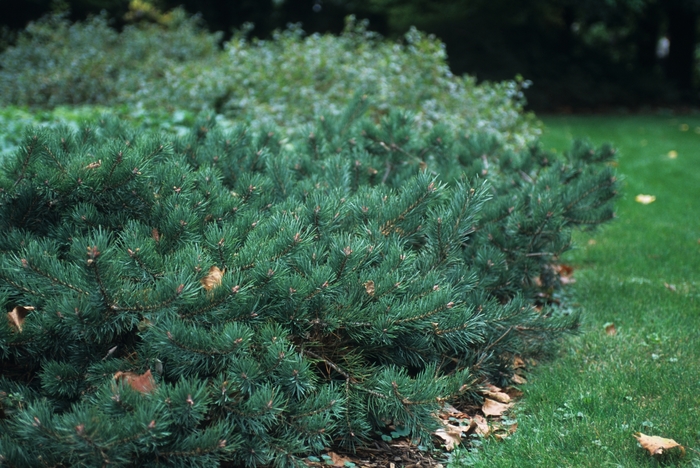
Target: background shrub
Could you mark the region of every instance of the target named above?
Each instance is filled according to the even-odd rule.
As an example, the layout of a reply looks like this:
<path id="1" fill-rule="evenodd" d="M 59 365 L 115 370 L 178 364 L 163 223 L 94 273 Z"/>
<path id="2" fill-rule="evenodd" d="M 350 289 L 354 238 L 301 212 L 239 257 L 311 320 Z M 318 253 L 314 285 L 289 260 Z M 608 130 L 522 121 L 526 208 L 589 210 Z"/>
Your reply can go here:
<path id="1" fill-rule="evenodd" d="M 96 104 L 125 106 L 129 113 L 159 109 L 194 112 L 213 111 L 227 118 L 246 121 L 255 129 L 278 123 L 289 129 L 308 121 L 317 113 L 338 114 L 353 96 L 366 94 L 372 98 L 376 119 L 396 106 L 411 111 L 419 125 L 426 128 L 439 123 L 465 133 L 486 132 L 512 148 L 522 148 L 538 135 L 539 129 L 532 117 L 523 113 L 522 82 L 510 81 L 477 85 L 473 77 L 455 77 L 448 69 L 443 43 L 412 29 L 401 42 L 387 41 L 368 31 L 365 23 L 349 19 L 345 31 L 340 36 L 318 35 L 305 36 L 298 26 L 279 32 L 269 41 L 245 39 L 245 29 L 219 48 L 220 35 L 205 32 L 195 18 L 188 18 L 175 9 L 166 25 L 150 23 L 126 26 L 120 34 L 111 29 L 102 16 L 71 25 L 61 16 L 52 16 L 30 25 L 15 44 L 0 55 L 0 104 L 51 108 L 58 105 Z"/>

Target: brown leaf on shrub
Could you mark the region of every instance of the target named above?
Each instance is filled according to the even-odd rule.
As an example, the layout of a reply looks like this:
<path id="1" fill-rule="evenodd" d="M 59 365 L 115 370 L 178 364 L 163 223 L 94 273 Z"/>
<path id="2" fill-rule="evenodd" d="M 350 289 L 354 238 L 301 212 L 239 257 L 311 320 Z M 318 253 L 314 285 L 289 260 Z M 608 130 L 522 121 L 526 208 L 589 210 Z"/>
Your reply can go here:
<path id="1" fill-rule="evenodd" d="M 512 404 L 506 404 L 493 400 L 489 398 L 486 398 L 482 407 L 482 412 L 487 416 L 500 416 L 512 406 Z"/>
<path id="2" fill-rule="evenodd" d="M 216 266 L 212 266 L 209 270 L 207 275 L 203 278 L 200 281 L 205 290 L 210 291 L 219 286 L 220 286 L 225 270 L 221 270 Z"/>
<path id="3" fill-rule="evenodd" d="M 363 284 L 368 295 L 373 296 L 374 296 L 375 292 L 375 285 L 373 280 L 368 281 Z"/>
<path id="4" fill-rule="evenodd" d="M 674 440 L 672 439 L 668 439 L 656 436 L 649 436 L 639 432 L 632 435 L 639 441 L 639 442 L 642 447 L 648 451 L 652 456 L 657 455 L 662 455 L 667 450 L 678 447 L 683 456 L 685 453 L 685 448 Z"/>
<path id="5" fill-rule="evenodd" d="M 119 371 L 114 374 L 114 379 L 128 384 L 133 389 L 143 394 L 150 393 L 155 390 L 156 384 L 150 369 L 143 374 L 139 375 L 132 372 L 123 372 Z"/>
<path id="6" fill-rule="evenodd" d="M 26 316 L 28 315 L 30 311 L 34 310 L 34 307 L 30 306 L 25 307 L 21 306 L 15 306 L 13 310 L 7 313 L 8 320 L 11 326 L 17 329 L 21 333 Z"/>

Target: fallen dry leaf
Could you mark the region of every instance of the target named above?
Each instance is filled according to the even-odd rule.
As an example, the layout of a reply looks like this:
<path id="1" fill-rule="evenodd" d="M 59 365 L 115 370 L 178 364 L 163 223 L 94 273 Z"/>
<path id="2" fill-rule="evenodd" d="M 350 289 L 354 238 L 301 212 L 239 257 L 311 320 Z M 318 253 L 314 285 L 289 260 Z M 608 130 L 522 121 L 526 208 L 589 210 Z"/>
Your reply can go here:
<path id="1" fill-rule="evenodd" d="M 203 287 L 208 291 L 209 291 L 221 285 L 222 278 L 225 271 L 220 269 L 216 266 L 212 266 L 209 270 L 208 274 L 203 278 L 200 281 Z"/>
<path id="2" fill-rule="evenodd" d="M 506 393 L 512 398 L 510 399 L 515 399 L 519 398 L 523 396 L 524 392 L 514 387 L 509 387 L 506 389 Z"/>
<path id="3" fill-rule="evenodd" d="M 667 156 L 671 159 L 675 159 L 679 156 L 678 155 L 677 151 L 673 150 L 672 150 L 668 152 Z"/>
<path id="4" fill-rule="evenodd" d="M 484 417 L 480 415 L 476 415 L 472 420 L 472 424 L 476 424 L 476 429 L 475 433 L 484 437 L 486 437 L 490 432 L 490 428 L 487 421 Z"/>
<path id="5" fill-rule="evenodd" d="M 454 417 L 464 419 L 468 418 L 467 414 L 457 409 L 453 406 L 446 403 L 445 403 L 442 409 L 442 413 L 441 414 L 448 418 L 451 417 L 446 415 L 452 415 L 452 417 Z"/>
<path id="6" fill-rule="evenodd" d="M 345 466 L 346 462 L 351 462 L 351 460 L 335 453 L 336 452 L 327 452 L 327 454 L 330 458 L 331 463 L 333 464 L 329 466 L 341 467 Z M 328 464 L 328 462 L 325 463 Z"/>
<path id="7" fill-rule="evenodd" d="M 574 272 L 574 268 L 572 266 L 564 264 L 559 264 L 554 266 L 554 271 L 558 274 L 560 283 L 563 285 L 575 283 L 576 280 L 573 276 Z"/>
<path id="8" fill-rule="evenodd" d="M 476 428 L 476 423 L 472 422 L 469 426 L 457 426 L 445 423 L 443 428 L 436 430 L 434 434 L 444 440 L 446 450 L 451 451 L 461 443 L 462 434 L 468 434 Z"/>
<path id="9" fill-rule="evenodd" d="M 373 296 L 374 296 L 375 292 L 375 285 L 373 280 L 369 280 L 363 284 L 368 295 Z"/>
<path id="10" fill-rule="evenodd" d="M 508 430 L 509 434 L 514 434 L 517 430 L 518 427 L 518 423 L 516 422 L 514 423 L 508 427 Z"/>
<path id="11" fill-rule="evenodd" d="M 664 454 L 664 451 L 677 447 L 680 449 L 682 455 L 685 455 L 685 448 L 674 440 L 672 439 L 668 439 L 656 436 L 649 436 L 639 432 L 632 435 L 639 441 L 641 447 L 649 451 L 651 456 Z"/>
<path id="12" fill-rule="evenodd" d="M 453 406 L 447 403 L 446 402 L 443 406 L 443 411 L 449 414 L 460 414 L 461 412 L 462 411 L 458 410 Z"/>
<path id="13" fill-rule="evenodd" d="M 603 327 L 605 327 L 605 331 L 607 335 L 612 336 L 616 335 L 616 328 L 614 323 L 608 323 Z"/>
<path id="14" fill-rule="evenodd" d="M 141 393 L 151 393 L 157 386 L 149 368 L 142 376 L 132 372 L 123 372 L 119 371 L 114 374 L 114 379 L 128 384 L 133 389 Z"/>
<path id="15" fill-rule="evenodd" d="M 514 369 L 527 367 L 526 366 L 526 364 L 522 357 L 518 356 L 515 356 L 513 360 L 513 364 L 512 366 Z"/>
<path id="16" fill-rule="evenodd" d="M 7 316 L 11 326 L 15 327 L 21 334 L 23 326 L 26 317 L 30 311 L 34 310 L 34 307 L 30 306 L 25 307 L 21 306 L 15 306 L 13 310 L 7 313 Z"/>
<path id="17" fill-rule="evenodd" d="M 519 385 L 524 384 L 528 383 L 527 382 L 526 378 L 518 374 L 514 374 L 511 379 L 513 382 L 514 383 Z"/>
<path id="18" fill-rule="evenodd" d="M 487 416 L 500 416 L 512 406 L 512 404 L 507 404 L 496 401 L 486 397 L 482 406 L 482 412 Z"/>
<path id="19" fill-rule="evenodd" d="M 485 388 L 482 392 L 483 395 L 492 399 L 498 402 L 506 404 L 510 403 L 511 399 L 507 393 L 503 392 L 500 388 L 490 384 L 487 384 Z"/>
<path id="20" fill-rule="evenodd" d="M 515 422 L 507 425 L 495 425 L 492 430 L 493 436 L 499 440 L 503 440 L 513 434 L 517 431 L 518 424 L 519 423 Z"/>
<path id="21" fill-rule="evenodd" d="M 652 203 L 656 200 L 656 196 L 651 195 L 640 194 L 635 197 L 635 201 L 642 204 L 646 205 Z"/>
<path id="22" fill-rule="evenodd" d="M 677 290 L 676 286 L 674 284 L 664 283 L 665 287 L 671 291 L 674 292 L 678 291 Z"/>

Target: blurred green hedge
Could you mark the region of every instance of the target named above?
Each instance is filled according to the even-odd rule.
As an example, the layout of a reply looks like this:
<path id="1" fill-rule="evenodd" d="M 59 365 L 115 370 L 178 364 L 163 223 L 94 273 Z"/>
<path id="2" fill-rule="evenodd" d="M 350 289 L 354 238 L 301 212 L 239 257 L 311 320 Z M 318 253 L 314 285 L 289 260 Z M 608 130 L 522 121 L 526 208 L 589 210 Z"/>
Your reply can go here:
<path id="1" fill-rule="evenodd" d="M 193 113 L 215 111 L 221 118 L 247 122 L 254 130 L 281 124 L 290 129 L 309 122 L 313 114 L 337 115 L 352 97 L 367 94 L 374 105 L 371 111 L 377 119 L 395 107 L 414 113 L 418 127 L 429 128 L 438 122 L 464 133 L 485 132 L 509 147 L 519 149 L 533 141 L 540 131 L 533 118 L 523 112 L 523 81 L 476 84 L 475 78 L 453 76 L 447 64 L 444 45 L 433 37 L 411 29 L 401 41 L 389 41 L 368 30 L 366 22 L 357 22 L 351 16 L 342 35 L 305 35 L 298 25 L 276 33 L 271 40 L 246 39 L 248 29 L 241 30 L 228 42 L 222 43 L 221 35 L 207 32 L 197 17 L 189 17 L 181 10 L 173 10 L 164 22 L 128 25 L 120 33 L 110 27 L 106 18 L 98 16 L 79 23 L 70 23 L 64 16 L 54 15 L 30 24 L 14 45 L 0 54 L 0 105 L 48 109 L 63 105 L 86 105 L 121 106 L 130 116 L 159 111 Z"/>

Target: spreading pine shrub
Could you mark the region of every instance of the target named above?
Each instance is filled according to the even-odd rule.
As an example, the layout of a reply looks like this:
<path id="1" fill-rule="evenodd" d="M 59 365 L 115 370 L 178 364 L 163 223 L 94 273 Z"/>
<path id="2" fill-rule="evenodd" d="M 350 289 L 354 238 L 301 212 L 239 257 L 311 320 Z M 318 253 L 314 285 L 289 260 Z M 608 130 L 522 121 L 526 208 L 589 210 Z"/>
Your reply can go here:
<path id="1" fill-rule="evenodd" d="M 139 133 L 110 119 L 74 132 L 68 129 L 30 131 L 14 156 L 5 160 L 0 181 L 0 297 L 8 318 L 0 322 L 0 455 L 7 466 L 214 466 L 227 460 L 246 466 L 293 466 L 299 458 L 336 443 L 352 449 L 392 424 L 405 427 L 413 439 L 429 443 L 436 412 L 445 401 L 473 398 L 482 382 L 506 383 L 514 356 L 533 349 L 574 326 L 575 320 L 541 305 L 542 289 L 549 287 L 547 269 L 569 245 L 573 227 L 596 225 L 609 219 L 617 183 L 607 164 L 613 151 L 579 146 L 566 156 L 547 155 L 535 146 L 513 153 L 486 133 L 466 135 L 438 126 L 426 130 L 410 114 L 390 112 L 378 123 L 361 100 L 341 114 L 322 117 L 292 132 L 276 128 L 256 132 L 243 125 L 223 131 L 212 118 L 199 121 L 191 133 L 181 138 Z"/>

